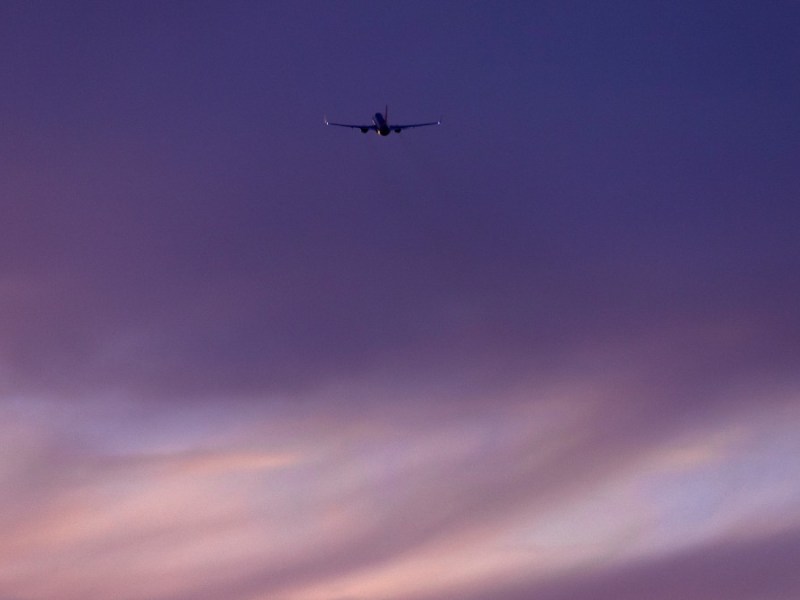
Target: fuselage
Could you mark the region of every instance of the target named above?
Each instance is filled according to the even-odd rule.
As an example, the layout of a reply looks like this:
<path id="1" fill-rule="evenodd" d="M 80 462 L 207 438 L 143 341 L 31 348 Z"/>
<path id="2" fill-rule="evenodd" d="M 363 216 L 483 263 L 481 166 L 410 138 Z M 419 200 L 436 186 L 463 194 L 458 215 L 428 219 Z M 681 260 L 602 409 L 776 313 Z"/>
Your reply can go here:
<path id="1" fill-rule="evenodd" d="M 388 124 L 385 116 L 379 112 L 376 112 L 373 118 L 373 122 L 376 128 L 377 133 L 382 136 L 387 136 L 391 133 L 391 129 Z"/>

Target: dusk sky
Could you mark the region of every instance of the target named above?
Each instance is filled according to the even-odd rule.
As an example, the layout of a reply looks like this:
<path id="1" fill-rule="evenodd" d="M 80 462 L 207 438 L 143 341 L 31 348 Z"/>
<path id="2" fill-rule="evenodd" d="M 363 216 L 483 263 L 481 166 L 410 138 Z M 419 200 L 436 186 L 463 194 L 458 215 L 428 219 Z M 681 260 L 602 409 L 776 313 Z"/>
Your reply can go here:
<path id="1" fill-rule="evenodd" d="M 0 16 L 0 600 L 798 600 L 800 592 L 800 3 L 794 1 L 535 1 L 523 2 L 1 2 Z M 325 125 L 322 119 L 365 124 L 388 104 L 390 123 L 442 120 L 442 124 L 382 137 Z"/>

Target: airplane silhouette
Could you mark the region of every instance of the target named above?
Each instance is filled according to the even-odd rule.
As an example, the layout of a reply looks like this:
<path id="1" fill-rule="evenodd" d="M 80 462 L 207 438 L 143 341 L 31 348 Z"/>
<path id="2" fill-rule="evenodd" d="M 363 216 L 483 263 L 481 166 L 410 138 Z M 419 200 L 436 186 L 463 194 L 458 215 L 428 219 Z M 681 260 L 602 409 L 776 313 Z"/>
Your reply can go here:
<path id="1" fill-rule="evenodd" d="M 418 127 L 437 125 L 441 124 L 441 120 L 434 122 L 398 125 L 389 124 L 388 119 L 388 104 L 383 115 L 379 112 L 375 113 L 372 119 L 372 124 L 368 125 L 357 125 L 329 122 L 325 116 L 324 123 L 328 125 L 360 129 L 363 134 L 369 131 L 374 131 L 381 136 L 388 136 L 392 131 L 399 133 L 404 129 Z"/>

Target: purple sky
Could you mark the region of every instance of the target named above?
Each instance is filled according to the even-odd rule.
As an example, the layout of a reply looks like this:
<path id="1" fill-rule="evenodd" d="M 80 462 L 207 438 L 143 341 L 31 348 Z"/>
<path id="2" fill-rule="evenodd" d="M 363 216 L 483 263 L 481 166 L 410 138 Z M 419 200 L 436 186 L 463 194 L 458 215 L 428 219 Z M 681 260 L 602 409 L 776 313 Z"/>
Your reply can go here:
<path id="1" fill-rule="evenodd" d="M 0 442 L 0 600 L 528 600 L 796 600 L 800 595 L 800 7 L 795 2 L 278 2 L 0 2 Z M 444 125 L 383 137 L 323 125 L 323 114 L 336 121 L 365 122 L 388 103 L 390 122 L 442 120 Z"/>

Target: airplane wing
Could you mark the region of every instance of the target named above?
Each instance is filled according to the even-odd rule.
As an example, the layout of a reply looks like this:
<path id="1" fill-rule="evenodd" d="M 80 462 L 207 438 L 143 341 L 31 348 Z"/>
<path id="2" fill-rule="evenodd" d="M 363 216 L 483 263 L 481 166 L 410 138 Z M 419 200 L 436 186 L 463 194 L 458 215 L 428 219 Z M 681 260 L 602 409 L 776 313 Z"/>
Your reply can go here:
<path id="1" fill-rule="evenodd" d="M 419 127 L 437 125 L 441 125 L 441 119 L 440 121 L 415 124 L 410 124 L 400 125 L 390 124 L 389 128 L 396 132 L 403 129 Z"/>
<path id="2" fill-rule="evenodd" d="M 377 127 L 373 124 L 367 125 L 358 125 L 337 123 L 329 122 L 325 117 L 324 124 L 331 126 L 338 126 L 359 129 L 364 132 L 369 130 L 376 131 Z"/>

